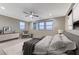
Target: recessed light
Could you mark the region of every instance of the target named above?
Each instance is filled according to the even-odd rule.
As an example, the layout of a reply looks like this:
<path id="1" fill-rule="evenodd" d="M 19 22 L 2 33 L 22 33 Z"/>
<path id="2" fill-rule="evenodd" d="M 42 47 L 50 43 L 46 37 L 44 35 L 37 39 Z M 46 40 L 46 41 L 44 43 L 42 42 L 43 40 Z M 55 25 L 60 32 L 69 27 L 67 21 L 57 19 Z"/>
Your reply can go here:
<path id="1" fill-rule="evenodd" d="M 0 8 L 4 10 L 6 8 L 2 6 Z"/>
<path id="2" fill-rule="evenodd" d="M 52 16 L 51 12 L 49 15 L 50 16 Z"/>

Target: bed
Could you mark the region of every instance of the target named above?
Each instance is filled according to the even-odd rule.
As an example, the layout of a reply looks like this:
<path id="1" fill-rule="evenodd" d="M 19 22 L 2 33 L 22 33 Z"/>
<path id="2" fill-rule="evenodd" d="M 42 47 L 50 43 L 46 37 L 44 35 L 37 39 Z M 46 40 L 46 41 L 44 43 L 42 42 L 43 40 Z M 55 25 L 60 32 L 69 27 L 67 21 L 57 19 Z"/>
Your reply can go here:
<path id="1" fill-rule="evenodd" d="M 64 52 L 71 51 L 76 49 L 76 43 L 68 39 L 64 34 L 61 35 L 60 34 L 56 34 L 53 38 L 52 36 L 47 36 L 35 44 L 33 48 L 33 50 L 30 50 L 30 49 L 29 50 L 27 46 L 30 45 L 30 46 L 33 45 L 32 43 L 31 44 L 29 43 L 29 44 L 27 44 L 28 42 L 26 42 L 26 45 L 24 47 L 27 47 L 27 48 L 24 49 L 23 52 L 25 52 L 25 54 L 24 55 L 62 55 L 67 53 Z M 26 50 L 27 52 L 29 51 L 29 52 L 31 52 L 31 54 L 28 53 L 26 53 Z M 62 36 L 60 37 L 60 36 Z M 62 38 L 61 37 L 62 37 Z M 27 49 L 28 49 L 28 50 Z"/>
<path id="2" fill-rule="evenodd" d="M 14 45 L 3 48 L 0 49 L 0 54 L 3 55 L 62 55 L 75 54 L 70 52 L 70 51 L 77 52 L 77 46 L 75 45 L 77 45 L 75 41 L 73 41 L 74 39 L 74 37 L 72 41 L 71 39 L 73 38 L 69 38 L 69 37 L 73 36 L 67 32 L 64 33 L 62 35 L 58 34 L 57 33 L 54 37 L 50 36 L 46 36 L 42 38 L 38 39 L 38 38 L 27 39 L 26 41 L 23 41 L 17 44 L 14 44 Z M 67 37 L 69 36 L 67 36 L 68 34 L 72 36 Z M 27 48 L 30 47 L 32 48 Z M 77 38 L 79 38 L 78 36 Z M 24 48 L 26 49 L 23 49 Z"/>

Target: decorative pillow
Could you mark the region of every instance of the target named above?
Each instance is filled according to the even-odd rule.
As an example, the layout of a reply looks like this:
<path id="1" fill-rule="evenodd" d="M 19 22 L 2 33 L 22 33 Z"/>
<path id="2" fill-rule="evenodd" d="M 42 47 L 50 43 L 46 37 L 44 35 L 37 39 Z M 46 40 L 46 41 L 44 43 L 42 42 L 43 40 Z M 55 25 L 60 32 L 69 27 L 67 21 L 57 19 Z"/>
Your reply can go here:
<path id="1" fill-rule="evenodd" d="M 61 51 L 65 51 L 66 47 L 66 44 L 61 40 L 62 41 L 57 41 L 53 43 L 50 47 L 50 50 L 54 51 L 58 50 Z"/>
<path id="2" fill-rule="evenodd" d="M 49 46 L 49 50 L 56 50 L 60 49 L 65 48 L 66 45 L 65 44 L 60 37 L 60 35 L 58 34 L 56 35 L 55 35 Z"/>
<path id="3" fill-rule="evenodd" d="M 53 47 L 55 50 L 62 49 L 66 48 L 66 44 L 61 40 L 62 41 L 58 41 L 54 43 L 51 47 Z"/>
<path id="4" fill-rule="evenodd" d="M 49 48 L 48 53 L 51 54 L 52 53 L 53 54 L 57 54 L 57 55 L 61 54 L 65 54 L 63 53 L 66 52 L 66 44 L 61 40 L 59 41 L 57 41 L 52 44 Z"/>

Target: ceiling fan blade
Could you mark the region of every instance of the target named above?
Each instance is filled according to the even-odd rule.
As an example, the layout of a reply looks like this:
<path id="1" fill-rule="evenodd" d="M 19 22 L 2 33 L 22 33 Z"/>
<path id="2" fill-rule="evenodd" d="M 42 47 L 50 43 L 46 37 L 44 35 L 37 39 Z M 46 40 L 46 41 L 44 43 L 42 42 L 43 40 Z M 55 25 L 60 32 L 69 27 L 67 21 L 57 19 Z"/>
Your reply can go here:
<path id="1" fill-rule="evenodd" d="M 29 15 L 24 16 L 27 17 L 29 17 Z"/>
<path id="2" fill-rule="evenodd" d="M 24 11 L 22 12 L 26 14 L 25 18 L 26 17 L 31 17 L 29 18 L 40 17 L 38 15 L 34 14 L 35 13 L 31 11 L 29 12 Z"/>
<path id="3" fill-rule="evenodd" d="M 30 13 L 24 12 L 25 14 L 29 14 Z"/>
<path id="4" fill-rule="evenodd" d="M 40 17 L 37 15 L 32 15 L 35 17 Z"/>
<path id="5" fill-rule="evenodd" d="M 33 11 L 32 13 L 31 11 L 31 15 L 34 15 Z"/>

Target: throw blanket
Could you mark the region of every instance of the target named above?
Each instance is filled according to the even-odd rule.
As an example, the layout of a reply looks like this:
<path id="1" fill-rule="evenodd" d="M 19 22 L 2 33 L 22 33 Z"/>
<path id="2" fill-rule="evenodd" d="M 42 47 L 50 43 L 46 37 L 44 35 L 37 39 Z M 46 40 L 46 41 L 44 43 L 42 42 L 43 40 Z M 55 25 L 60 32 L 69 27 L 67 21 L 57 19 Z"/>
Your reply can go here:
<path id="1" fill-rule="evenodd" d="M 41 40 L 42 39 L 34 38 L 33 39 L 27 42 L 24 42 L 23 49 L 23 54 L 26 55 L 32 55 L 34 50 L 35 44 Z"/>

